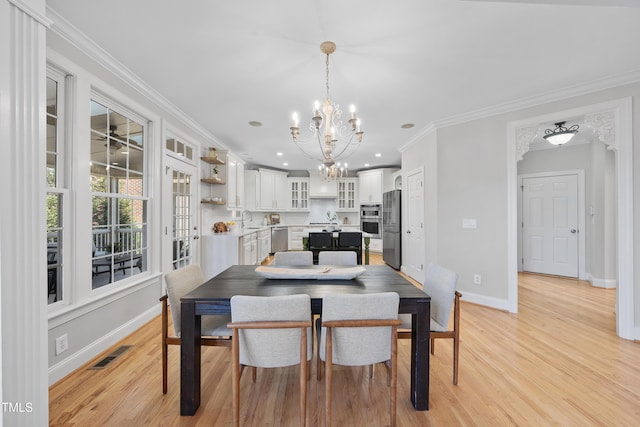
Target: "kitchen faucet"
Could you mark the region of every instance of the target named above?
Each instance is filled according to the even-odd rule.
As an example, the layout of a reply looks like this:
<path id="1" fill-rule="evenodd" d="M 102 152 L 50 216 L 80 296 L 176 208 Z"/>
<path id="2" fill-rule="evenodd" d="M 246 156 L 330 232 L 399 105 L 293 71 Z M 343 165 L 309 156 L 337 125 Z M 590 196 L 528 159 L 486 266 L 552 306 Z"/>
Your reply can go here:
<path id="1" fill-rule="evenodd" d="M 249 214 L 249 220 L 251 221 L 253 220 L 252 215 L 250 211 L 243 210 L 241 214 L 241 228 L 244 228 L 244 216 L 245 212 Z"/>

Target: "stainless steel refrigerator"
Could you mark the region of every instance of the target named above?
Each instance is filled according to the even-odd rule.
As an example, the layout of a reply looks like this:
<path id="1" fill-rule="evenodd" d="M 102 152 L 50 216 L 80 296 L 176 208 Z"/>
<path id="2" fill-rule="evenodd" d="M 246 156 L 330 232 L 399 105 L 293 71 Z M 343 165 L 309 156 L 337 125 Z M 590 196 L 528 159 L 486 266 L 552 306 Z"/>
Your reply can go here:
<path id="1" fill-rule="evenodd" d="M 383 259 L 387 264 L 396 269 L 400 269 L 402 261 L 401 256 L 401 190 L 393 190 L 383 194 L 382 218 L 383 216 L 382 229 Z"/>

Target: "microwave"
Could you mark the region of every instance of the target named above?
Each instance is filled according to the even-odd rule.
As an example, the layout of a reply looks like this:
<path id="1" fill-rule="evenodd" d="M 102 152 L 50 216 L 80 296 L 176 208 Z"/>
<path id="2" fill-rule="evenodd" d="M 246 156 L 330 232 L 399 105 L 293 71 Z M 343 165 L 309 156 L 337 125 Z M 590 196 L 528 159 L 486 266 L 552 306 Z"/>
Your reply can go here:
<path id="1" fill-rule="evenodd" d="M 379 204 L 371 204 L 369 205 L 361 205 L 360 210 L 360 214 L 361 218 L 380 218 L 381 216 L 381 205 Z"/>

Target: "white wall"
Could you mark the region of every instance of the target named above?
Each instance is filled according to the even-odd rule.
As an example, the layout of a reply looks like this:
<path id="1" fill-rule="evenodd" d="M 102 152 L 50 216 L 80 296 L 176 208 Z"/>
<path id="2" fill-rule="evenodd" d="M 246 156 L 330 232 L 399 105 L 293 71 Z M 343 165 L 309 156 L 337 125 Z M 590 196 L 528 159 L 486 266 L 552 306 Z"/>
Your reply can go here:
<path id="1" fill-rule="evenodd" d="M 434 144 L 433 133 L 437 147 L 437 200 L 427 200 L 426 204 L 435 203 L 438 208 L 436 223 L 437 234 L 431 236 L 437 239 L 437 254 L 428 254 L 427 261 L 435 260 L 458 271 L 460 276 L 459 287 L 466 297 L 470 296 L 472 300 L 499 308 L 507 308 L 508 287 L 507 268 L 507 161 L 505 149 L 508 123 L 550 113 L 632 96 L 636 99 L 640 94 L 640 83 L 635 83 L 586 94 L 461 123 L 441 126 L 416 140 L 404 150 L 402 158 L 404 171 L 421 164 L 428 170 L 432 160 L 426 156 L 425 149 Z M 634 265 L 636 272 L 633 287 L 636 336 L 640 337 L 640 233 L 634 239 Z M 635 171 L 640 171 L 640 145 L 638 141 L 640 126 L 640 113 L 637 108 L 633 113 L 634 141 L 633 163 Z M 472 218 L 477 220 L 478 227 L 474 230 L 462 230 L 461 223 L 462 218 Z M 640 199 L 640 173 L 634 173 L 634 194 L 636 207 Z M 472 280 L 473 274 L 482 274 L 482 285 L 474 285 Z M 634 223 L 640 225 L 640 210 L 637 206 L 634 210 Z M 603 271 L 605 277 L 611 270 L 611 259 L 603 263 L 607 272 Z M 425 224 L 430 220 L 425 213 Z"/>

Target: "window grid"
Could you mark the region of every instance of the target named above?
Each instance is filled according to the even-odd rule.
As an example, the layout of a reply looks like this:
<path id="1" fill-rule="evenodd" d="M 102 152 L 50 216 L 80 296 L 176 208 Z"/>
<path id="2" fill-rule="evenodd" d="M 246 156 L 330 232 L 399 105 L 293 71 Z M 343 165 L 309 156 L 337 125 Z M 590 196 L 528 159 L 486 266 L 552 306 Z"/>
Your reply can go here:
<path id="1" fill-rule="evenodd" d="M 64 137 L 63 126 L 65 75 L 57 70 L 48 67 L 46 82 L 46 144 L 45 148 L 46 168 L 45 174 L 47 189 L 47 194 L 45 199 L 46 221 L 47 276 L 46 283 L 48 305 L 62 304 L 64 295 L 64 254 L 63 249 L 66 232 L 63 223 L 65 204 L 65 195 L 62 162 L 62 152 Z"/>
<path id="2" fill-rule="evenodd" d="M 185 266 L 191 264 L 191 253 L 190 242 L 193 238 L 191 225 L 193 220 L 193 216 L 191 210 L 191 177 L 189 174 L 175 170 L 173 172 L 173 222 L 172 226 L 173 252 L 172 261 L 174 269 L 180 268 Z"/>
<path id="3" fill-rule="evenodd" d="M 146 271 L 147 247 L 147 199 L 144 194 L 144 126 L 131 117 L 108 107 L 106 102 L 91 100 L 91 169 L 92 215 L 92 288 L 95 289 L 128 278 Z"/>

